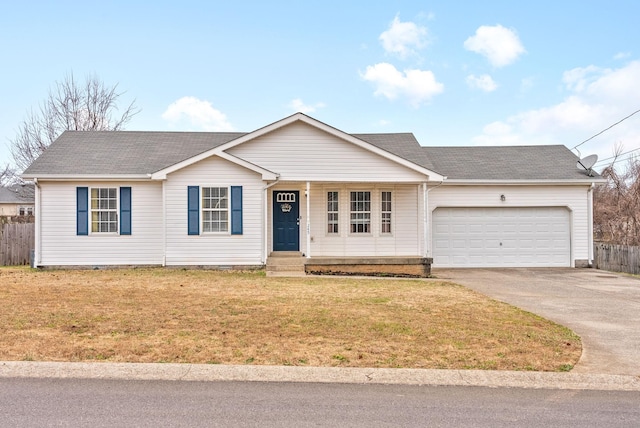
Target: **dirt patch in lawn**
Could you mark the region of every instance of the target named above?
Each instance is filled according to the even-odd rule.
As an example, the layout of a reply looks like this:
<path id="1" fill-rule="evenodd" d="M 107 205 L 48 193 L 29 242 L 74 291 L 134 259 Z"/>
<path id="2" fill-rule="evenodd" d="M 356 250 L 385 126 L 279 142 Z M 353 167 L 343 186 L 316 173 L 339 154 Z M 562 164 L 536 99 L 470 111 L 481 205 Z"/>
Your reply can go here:
<path id="1" fill-rule="evenodd" d="M 0 360 L 146 362 L 423 368 L 562 371 L 571 369 L 581 355 L 581 340 L 568 329 L 532 314 L 493 300 L 461 286 L 437 280 L 410 280 L 309 277 L 303 278 L 266 278 L 262 272 L 230 272 L 164 269 L 38 271 L 25 268 L 0 268 Z"/>

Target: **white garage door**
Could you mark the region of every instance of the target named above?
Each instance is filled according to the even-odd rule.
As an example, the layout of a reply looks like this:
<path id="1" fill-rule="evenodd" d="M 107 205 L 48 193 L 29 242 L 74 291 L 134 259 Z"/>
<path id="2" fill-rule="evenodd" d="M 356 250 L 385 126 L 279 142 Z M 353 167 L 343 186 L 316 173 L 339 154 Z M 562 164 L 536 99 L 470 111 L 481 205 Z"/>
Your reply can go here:
<path id="1" fill-rule="evenodd" d="M 539 208 L 438 208 L 434 211 L 432 219 L 433 233 L 432 240 L 434 267 L 537 267 L 570 266 L 570 216 L 567 208 L 555 207 L 543 207 Z"/>

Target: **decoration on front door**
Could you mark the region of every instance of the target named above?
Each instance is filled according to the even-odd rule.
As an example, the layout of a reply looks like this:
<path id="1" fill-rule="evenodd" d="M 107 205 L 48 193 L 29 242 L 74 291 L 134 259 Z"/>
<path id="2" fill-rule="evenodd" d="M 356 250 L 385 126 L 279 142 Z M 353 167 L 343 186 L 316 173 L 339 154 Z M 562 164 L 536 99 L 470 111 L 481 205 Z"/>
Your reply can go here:
<path id="1" fill-rule="evenodd" d="M 284 204 L 281 204 L 281 209 L 283 213 L 288 213 L 290 212 L 292 208 L 291 204 L 286 203 L 282 203 Z"/>

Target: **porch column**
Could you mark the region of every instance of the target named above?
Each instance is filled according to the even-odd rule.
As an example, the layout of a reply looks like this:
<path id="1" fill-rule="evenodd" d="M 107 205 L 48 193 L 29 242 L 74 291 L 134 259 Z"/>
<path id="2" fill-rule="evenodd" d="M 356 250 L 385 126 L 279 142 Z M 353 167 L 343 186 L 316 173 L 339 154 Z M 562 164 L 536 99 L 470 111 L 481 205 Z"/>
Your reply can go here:
<path id="1" fill-rule="evenodd" d="M 311 246 L 310 223 L 310 183 L 308 180 L 306 183 L 306 193 L 305 191 L 306 199 L 306 257 L 308 260 L 311 256 Z"/>
<path id="2" fill-rule="evenodd" d="M 422 183 L 423 195 L 423 243 L 424 247 L 423 251 L 424 257 L 430 257 L 429 244 L 429 233 L 428 229 L 429 223 L 428 193 L 427 182 Z"/>

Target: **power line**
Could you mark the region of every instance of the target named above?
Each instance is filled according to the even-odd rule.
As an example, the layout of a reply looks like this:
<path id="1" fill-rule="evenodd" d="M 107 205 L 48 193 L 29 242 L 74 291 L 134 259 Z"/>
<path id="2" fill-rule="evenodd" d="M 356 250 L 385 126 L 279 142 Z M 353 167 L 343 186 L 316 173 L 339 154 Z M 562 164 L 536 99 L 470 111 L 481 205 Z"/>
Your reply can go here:
<path id="1" fill-rule="evenodd" d="M 639 148 L 634 149 L 618 155 L 611 156 L 611 157 L 599 160 L 596 164 L 597 165 L 612 159 L 616 159 L 616 161 L 614 163 L 620 160 L 622 156 L 635 152 L 639 150 L 640 150 L 640 146 Z M 629 157 L 630 158 L 625 158 L 627 159 L 631 158 Z"/>
<path id="2" fill-rule="evenodd" d="M 631 117 L 640 112 L 640 109 L 639 109 L 615 123 L 605 129 L 585 140 L 574 147 L 570 150 L 573 150 L 587 142 L 600 135 Z"/>

